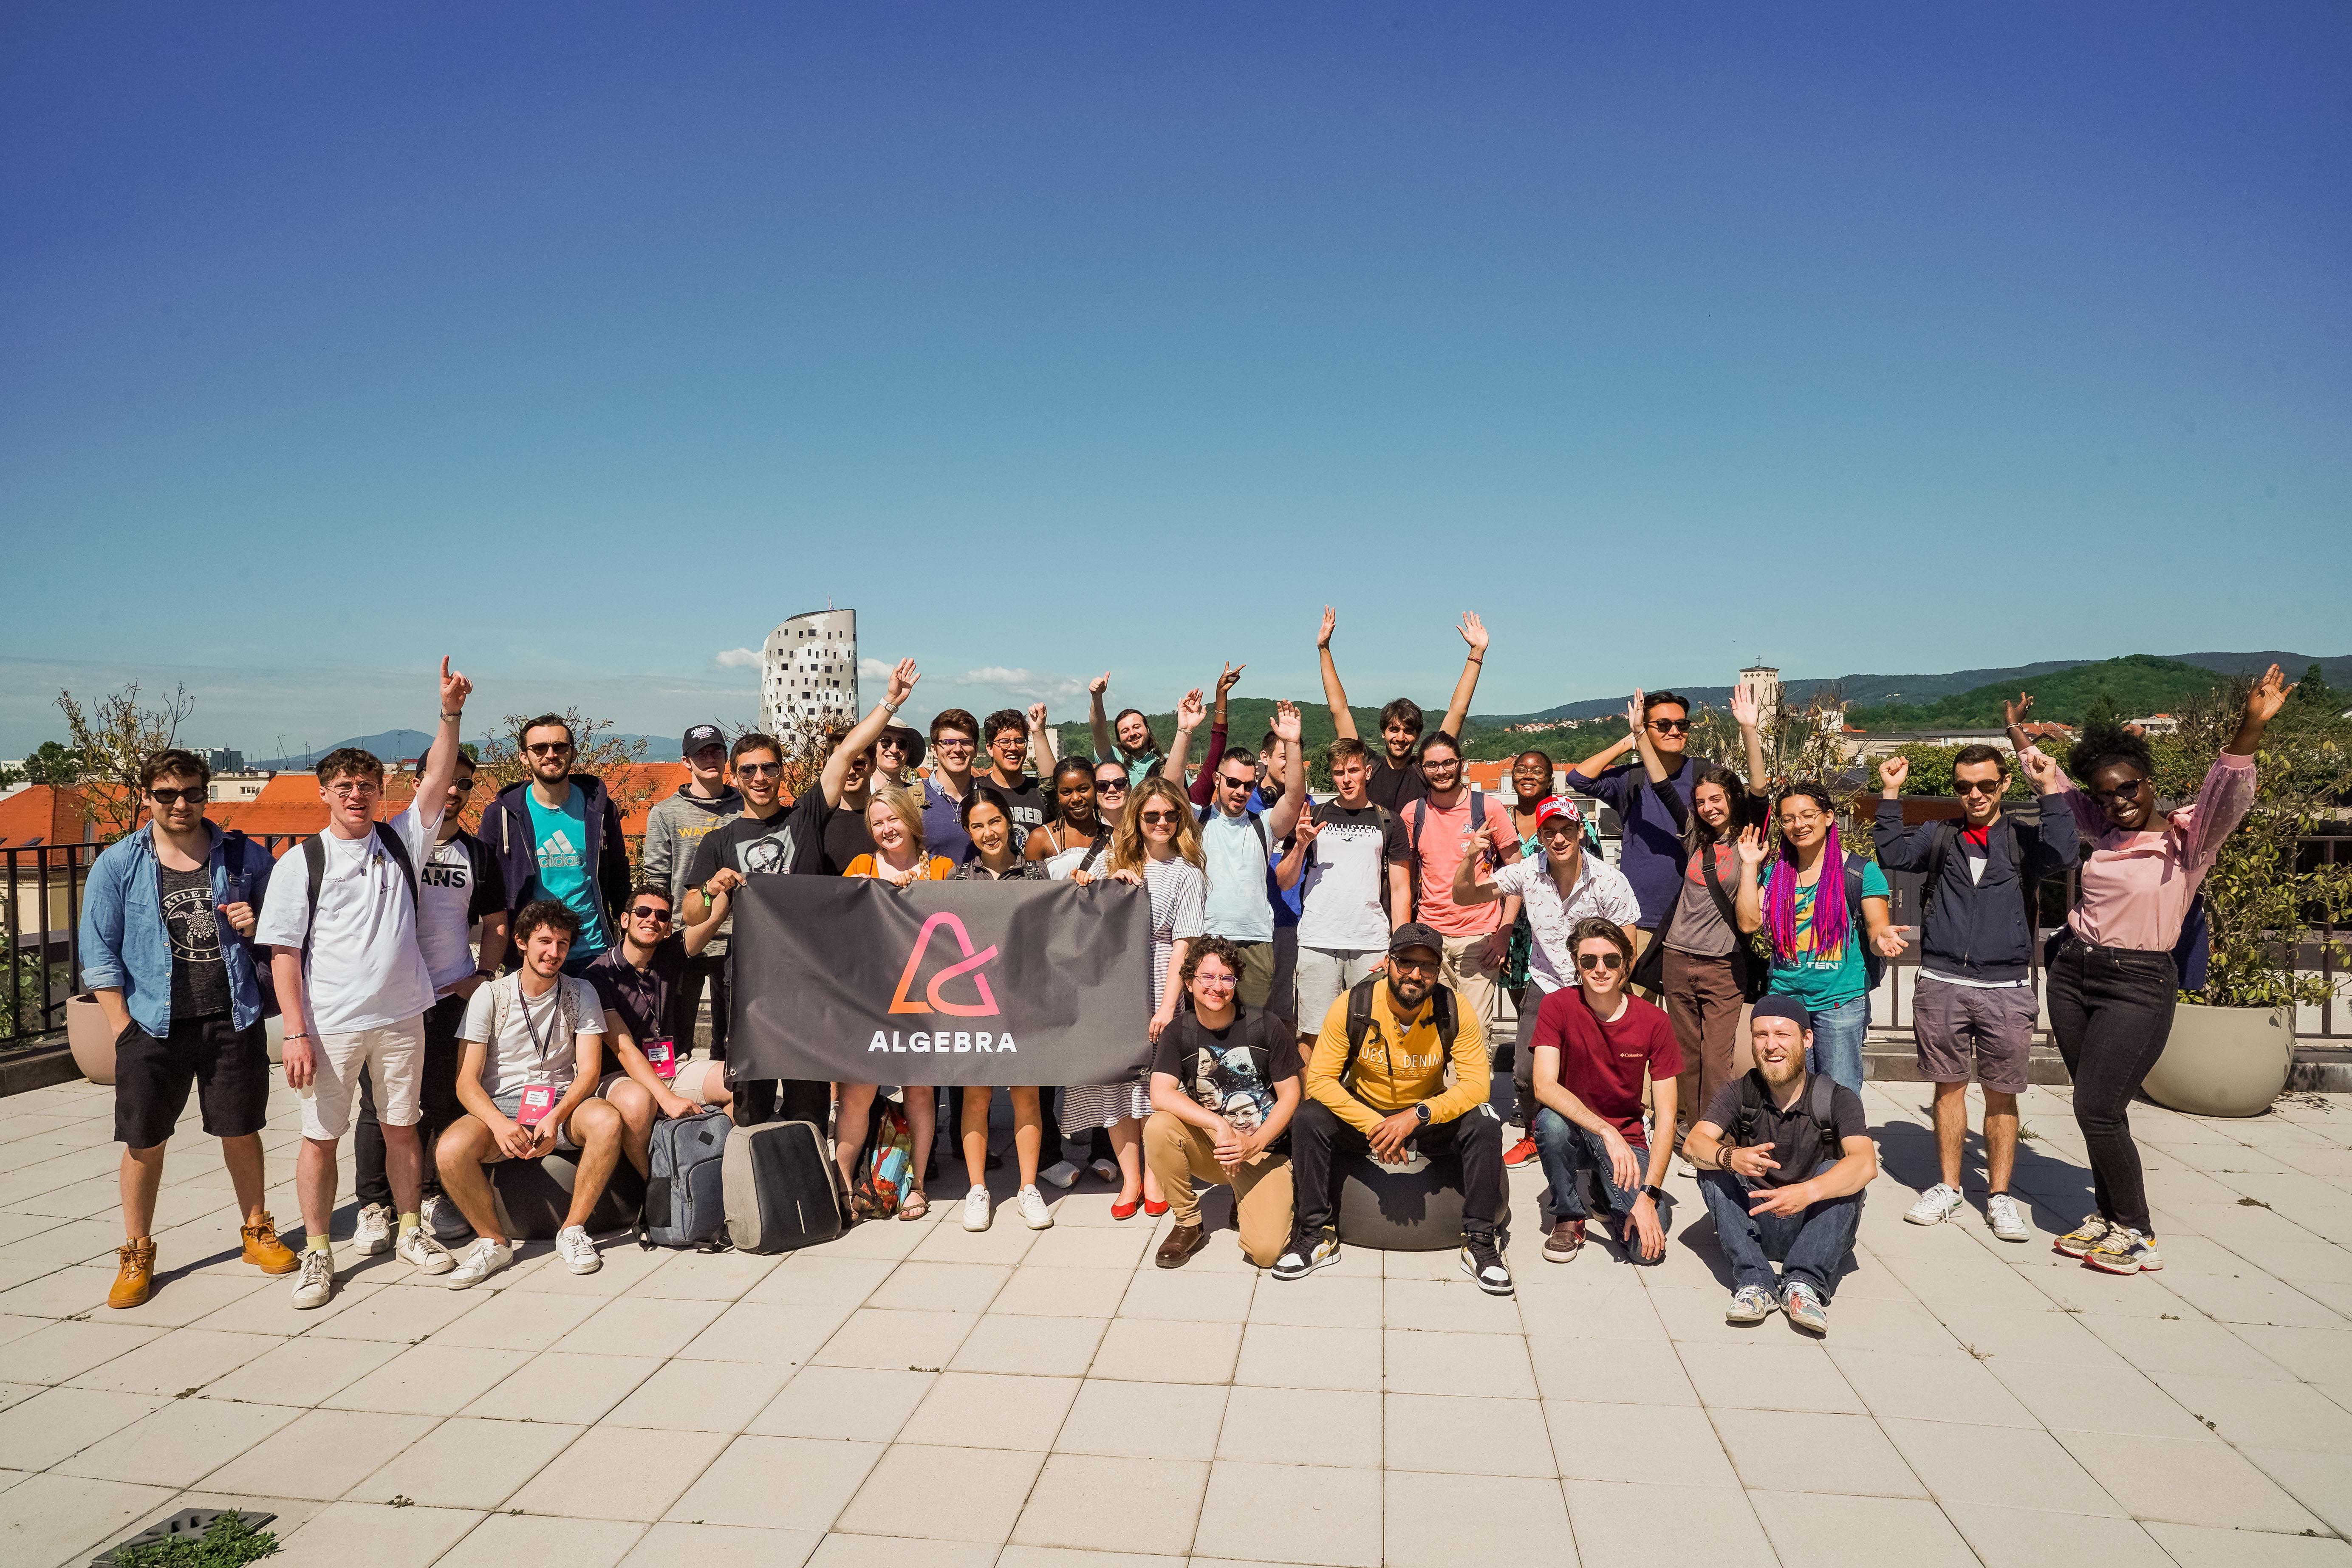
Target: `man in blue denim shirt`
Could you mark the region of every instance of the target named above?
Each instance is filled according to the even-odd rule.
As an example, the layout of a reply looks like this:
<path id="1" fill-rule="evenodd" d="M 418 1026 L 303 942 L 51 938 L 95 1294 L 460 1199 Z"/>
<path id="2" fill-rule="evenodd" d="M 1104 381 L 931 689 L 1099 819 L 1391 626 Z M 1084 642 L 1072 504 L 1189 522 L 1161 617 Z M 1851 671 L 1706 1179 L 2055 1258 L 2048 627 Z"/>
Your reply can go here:
<path id="1" fill-rule="evenodd" d="M 141 1305 L 150 1294 L 155 1258 L 152 1228 L 166 1142 L 195 1088 L 205 1131 L 219 1138 L 243 1220 L 243 1258 L 270 1275 L 292 1272 L 299 1261 L 278 1239 L 266 1208 L 262 1142 L 270 1071 L 251 935 L 273 862 L 266 850 L 205 820 L 210 770 L 201 756 L 177 749 L 157 752 L 142 768 L 142 786 L 151 822 L 100 854 L 87 885 L 80 938 L 83 975 L 116 1036 L 116 1139 L 126 1145 L 119 1176 L 126 1237 L 109 1305 L 119 1310 Z"/>

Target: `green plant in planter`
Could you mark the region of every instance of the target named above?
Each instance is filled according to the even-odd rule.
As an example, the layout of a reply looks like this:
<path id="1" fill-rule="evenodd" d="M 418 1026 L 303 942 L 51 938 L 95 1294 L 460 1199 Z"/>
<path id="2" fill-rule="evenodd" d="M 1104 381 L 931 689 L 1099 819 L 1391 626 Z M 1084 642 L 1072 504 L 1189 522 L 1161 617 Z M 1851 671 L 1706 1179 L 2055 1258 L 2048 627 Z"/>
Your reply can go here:
<path id="1" fill-rule="evenodd" d="M 2244 822 L 2225 840 L 2202 888 L 2212 935 L 2208 981 L 2201 991 L 2182 993 L 2183 1001 L 2220 1006 L 2272 1007 L 2326 1000 L 2328 984 L 2319 974 L 2296 974 L 2294 954 L 2305 930 L 2324 922 L 2342 923 L 2352 911 L 2352 862 L 2305 864 L 2305 836 L 2352 832 L 2345 807 L 2352 799 L 2352 723 L 2340 718 L 2323 684 L 2299 686 L 2265 731 L 2256 758 L 2259 794 Z M 2191 799 L 2216 756 L 2236 731 L 2252 680 L 2242 678 L 2221 683 L 2181 710 L 2176 734 L 2151 738 L 2158 795 L 2168 801 Z M 2335 964 L 2347 962 L 2342 945 L 2329 942 Z"/>
<path id="2" fill-rule="evenodd" d="M 115 1568 L 237 1568 L 276 1553 L 280 1549 L 275 1531 L 251 1530 L 236 1511 L 225 1511 L 211 1521 L 201 1536 L 184 1536 L 118 1549 L 113 1557 Z"/>

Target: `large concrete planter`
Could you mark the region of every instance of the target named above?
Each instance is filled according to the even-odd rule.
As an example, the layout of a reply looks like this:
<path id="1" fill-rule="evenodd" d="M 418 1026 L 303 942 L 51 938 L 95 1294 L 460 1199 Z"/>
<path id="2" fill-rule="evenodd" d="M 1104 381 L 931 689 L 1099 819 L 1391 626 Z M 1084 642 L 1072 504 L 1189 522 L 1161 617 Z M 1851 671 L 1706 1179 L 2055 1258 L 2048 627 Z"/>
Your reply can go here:
<path id="1" fill-rule="evenodd" d="M 2191 1115 L 2246 1118 L 2264 1112 L 2285 1086 L 2292 1063 L 2294 1038 L 2291 1019 L 2285 1008 L 2229 1007 L 2180 1003 L 2164 1051 L 2145 1081 L 2144 1091 L 2159 1105 Z"/>
<path id="2" fill-rule="evenodd" d="M 70 996 L 66 1003 L 66 1017 L 69 1048 L 77 1067 L 93 1083 L 110 1086 L 115 1082 L 116 1034 L 109 1026 L 105 1015 L 94 994 L 86 993 Z"/>

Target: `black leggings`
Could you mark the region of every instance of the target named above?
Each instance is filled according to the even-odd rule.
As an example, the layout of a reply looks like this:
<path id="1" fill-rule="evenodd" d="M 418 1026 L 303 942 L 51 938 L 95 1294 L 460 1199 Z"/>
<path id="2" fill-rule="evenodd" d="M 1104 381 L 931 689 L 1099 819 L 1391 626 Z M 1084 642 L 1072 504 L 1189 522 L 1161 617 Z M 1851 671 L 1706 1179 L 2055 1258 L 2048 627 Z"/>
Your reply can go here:
<path id="1" fill-rule="evenodd" d="M 2097 946 L 2069 935 L 2048 973 L 2047 1001 L 2054 1036 L 2073 1081 L 2074 1114 L 2092 1165 L 2097 1212 L 2111 1223 L 2152 1235 L 2140 1160 L 2127 1123 L 2128 1104 L 2164 1050 L 2177 1005 L 2178 975 L 2171 953 Z"/>

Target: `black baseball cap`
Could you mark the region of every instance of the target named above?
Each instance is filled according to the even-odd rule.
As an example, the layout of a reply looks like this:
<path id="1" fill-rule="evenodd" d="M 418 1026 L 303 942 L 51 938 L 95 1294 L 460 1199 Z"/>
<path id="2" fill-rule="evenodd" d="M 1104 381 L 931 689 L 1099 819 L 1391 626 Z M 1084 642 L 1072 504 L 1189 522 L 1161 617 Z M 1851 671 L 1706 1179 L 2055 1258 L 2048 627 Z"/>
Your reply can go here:
<path id="1" fill-rule="evenodd" d="M 724 748 L 726 743 L 722 731 L 714 724 L 703 723 L 689 727 L 685 732 L 681 742 L 681 757 L 689 758 L 704 747 L 715 745 Z"/>
<path id="2" fill-rule="evenodd" d="M 1426 948 L 1443 958 L 1444 952 L 1444 937 L 1432 927 L 1423 922 L 1413 921 L 1398 928 L 1392 934 L 1388 949 L 1390 955 L 1395 955 L 1413 948 Z"/>

